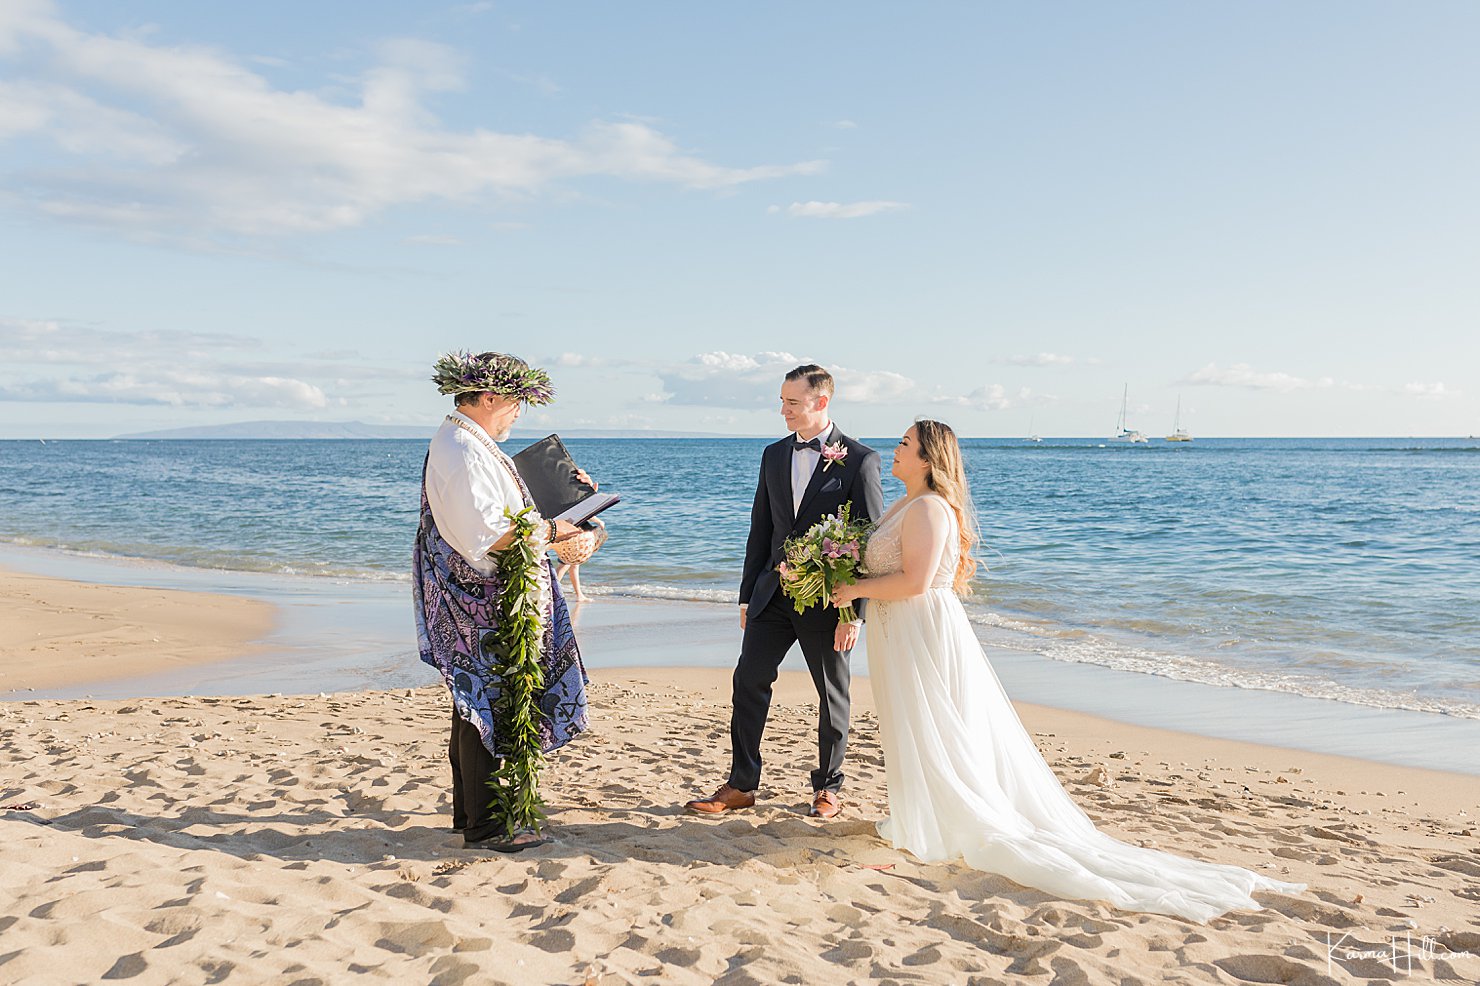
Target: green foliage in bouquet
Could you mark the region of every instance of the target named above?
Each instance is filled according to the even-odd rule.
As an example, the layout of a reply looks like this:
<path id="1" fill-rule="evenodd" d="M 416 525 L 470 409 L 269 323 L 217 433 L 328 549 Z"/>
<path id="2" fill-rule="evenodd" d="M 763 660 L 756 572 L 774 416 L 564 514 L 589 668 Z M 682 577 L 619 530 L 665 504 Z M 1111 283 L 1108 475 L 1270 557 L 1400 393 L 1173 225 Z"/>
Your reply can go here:
<path id="1" fill-rule="evenodd" d="M 796 612 L 801 613 L 814 605 L 828 605 L 833 589 L 839 584 L 853 584 L 864 571 L 863 553 L 872 525 L 851 520 L 851 504 L 845 504 L 839 514 L 827 516 L 800 535 L 787 540 L 784 546 L 786 561 L 778 566 L 782 592 L 793 601 Z M 849 623 L 857 618 L 855 610 L 849 605 L 839 609 L 840 621 Z"/>
<path id="2" fill-rule="evenodd" d="M 537 717 L 541 714 L 536 701 L 545 684 L 540 660 L 544 623 L 539 567 L 544 564 L 543 552 L 528 539 L 536 526 L 529 516 L 532 506 L 515 513 L 506 511 L 512 522 L 513 544 L 497 554 L 497 566 L 505 588 L 499 603 L 499 622 L 494 631 L 498 643 L 493 657 L 501 688 L 494 710 L 503 756 L 488 783 L 493 793 L 492 809 L 503 820 L 510 838 L 523 829 L 539 832 L 545 817 L 537 783 L 544 760 Z"/>

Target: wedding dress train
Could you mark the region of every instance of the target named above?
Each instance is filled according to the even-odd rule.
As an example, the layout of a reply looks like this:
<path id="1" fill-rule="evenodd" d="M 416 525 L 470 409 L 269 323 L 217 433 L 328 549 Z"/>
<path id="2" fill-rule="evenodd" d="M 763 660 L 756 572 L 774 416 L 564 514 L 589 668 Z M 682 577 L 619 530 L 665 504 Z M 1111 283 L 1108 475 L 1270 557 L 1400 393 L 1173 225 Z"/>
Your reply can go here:
<path id="1" fill-rule="evenodd" d="M 1283 883 L 1236 866 L 1204 862 L 1126 844 L 1100 832 L 1064 790 L 1022 724 L 976 638 L 963 607 L 951 587 L 959 551 L 955 515 L 943 498 L 929 493 L 892 510 L 868 542 L 865 558 L 871 576 L 901 570 L 900 528 L 903 516 L 911 509 L 942 509 L 952 524 L 930 588 L 922 595 L 898 601 L 872 600 L 868 607 L 868 666 L 878 710 L 891 816 L 878 825 L 883 839 L 927 862 L 964 858 L 968 865 L 1063 898 L 1104 900 L 1120 909 L 1174 915 L 1202 922 L 1234 908 L 1259 909 L 1252 891 L 1299 892 L 1304 885 Z"/>

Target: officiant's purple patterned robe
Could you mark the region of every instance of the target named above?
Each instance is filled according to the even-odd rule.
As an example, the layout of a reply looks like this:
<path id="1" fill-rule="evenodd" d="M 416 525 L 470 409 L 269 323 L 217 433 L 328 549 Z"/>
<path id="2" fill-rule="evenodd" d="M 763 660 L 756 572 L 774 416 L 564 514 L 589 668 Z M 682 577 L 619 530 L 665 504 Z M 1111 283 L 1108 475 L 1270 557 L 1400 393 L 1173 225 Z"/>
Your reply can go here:
<path id="1" fill-rule="evenodd" d="M 458 714 L 477 729 L 485 746 L 495 756 L 502 756 L 500 729 L 494 709 L 502 684 L 493 669 L 499 611 L 498 600 L 505 588 L 496 571 L 488 576 L 478 571 L 439 534 L 427 496 L 424 470 L 419 525 L 413 552 L 413 591 L 420 660 L 438 669 L 451 693 Z M 563 746 L 589 726 L 585 686 L 588 681 L 563 595 L 551 569 L 550 594 L 540 658 L 546 688 L 537 699 L 542 750 L 549 752 Z M 518 480 L 528 506 L 528 489 Z"/>

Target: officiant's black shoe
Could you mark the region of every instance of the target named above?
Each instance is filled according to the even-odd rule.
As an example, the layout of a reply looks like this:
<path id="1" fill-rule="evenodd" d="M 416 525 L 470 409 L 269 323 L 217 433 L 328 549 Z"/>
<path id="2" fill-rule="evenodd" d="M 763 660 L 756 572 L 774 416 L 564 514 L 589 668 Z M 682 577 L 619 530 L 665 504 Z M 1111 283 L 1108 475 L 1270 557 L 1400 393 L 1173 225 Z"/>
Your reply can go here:
<path id="1" fill-rule="evenodd" d="M 685 808 L 692 812 L 705 815 L 718 815 L 737 810 L 753 807 L 755 803 L 755 791 L 743 792 L 725 783 L 710 798 L 693 800 L 686 803 Z"/>
<path id="2" fill-rule="evenodd" d="M 552 844 L 554 839 L 528 828 L 521 828 L 511 836 L 500 835 L 474 840 L 464 840 L 464 849 L 487 850 L 509 854 Z"/>
<path id="3" fill-rule="evenodd" d="M 809 816 L 826 820 L 836 816 L 842 811 L 842 804 L 837 792 L 825 789 L 814 792 L 814 798 L 809 812 Z"/>

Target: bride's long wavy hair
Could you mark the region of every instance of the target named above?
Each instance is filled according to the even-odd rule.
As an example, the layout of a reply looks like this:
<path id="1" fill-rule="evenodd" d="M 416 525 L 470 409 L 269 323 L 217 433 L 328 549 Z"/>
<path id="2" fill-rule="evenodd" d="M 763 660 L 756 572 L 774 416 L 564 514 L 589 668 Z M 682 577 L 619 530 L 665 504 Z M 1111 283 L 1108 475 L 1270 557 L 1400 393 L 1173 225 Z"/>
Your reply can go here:
<path id="1" fill-rule="evenodd" d="M 978 564 L 971 551 L 978 538 L 978 530 L 958 439 L 952 429 L 942 422 L 924 418 L 915 420 L 919 454 L 928 466 L 926 482 L 931 491 L 943 497 L 955 513 L 958 522 L 959 540 L 958 562 L 952 586 L 958 595 L 967 596 L 973 592 L 971 582 Z"/>

